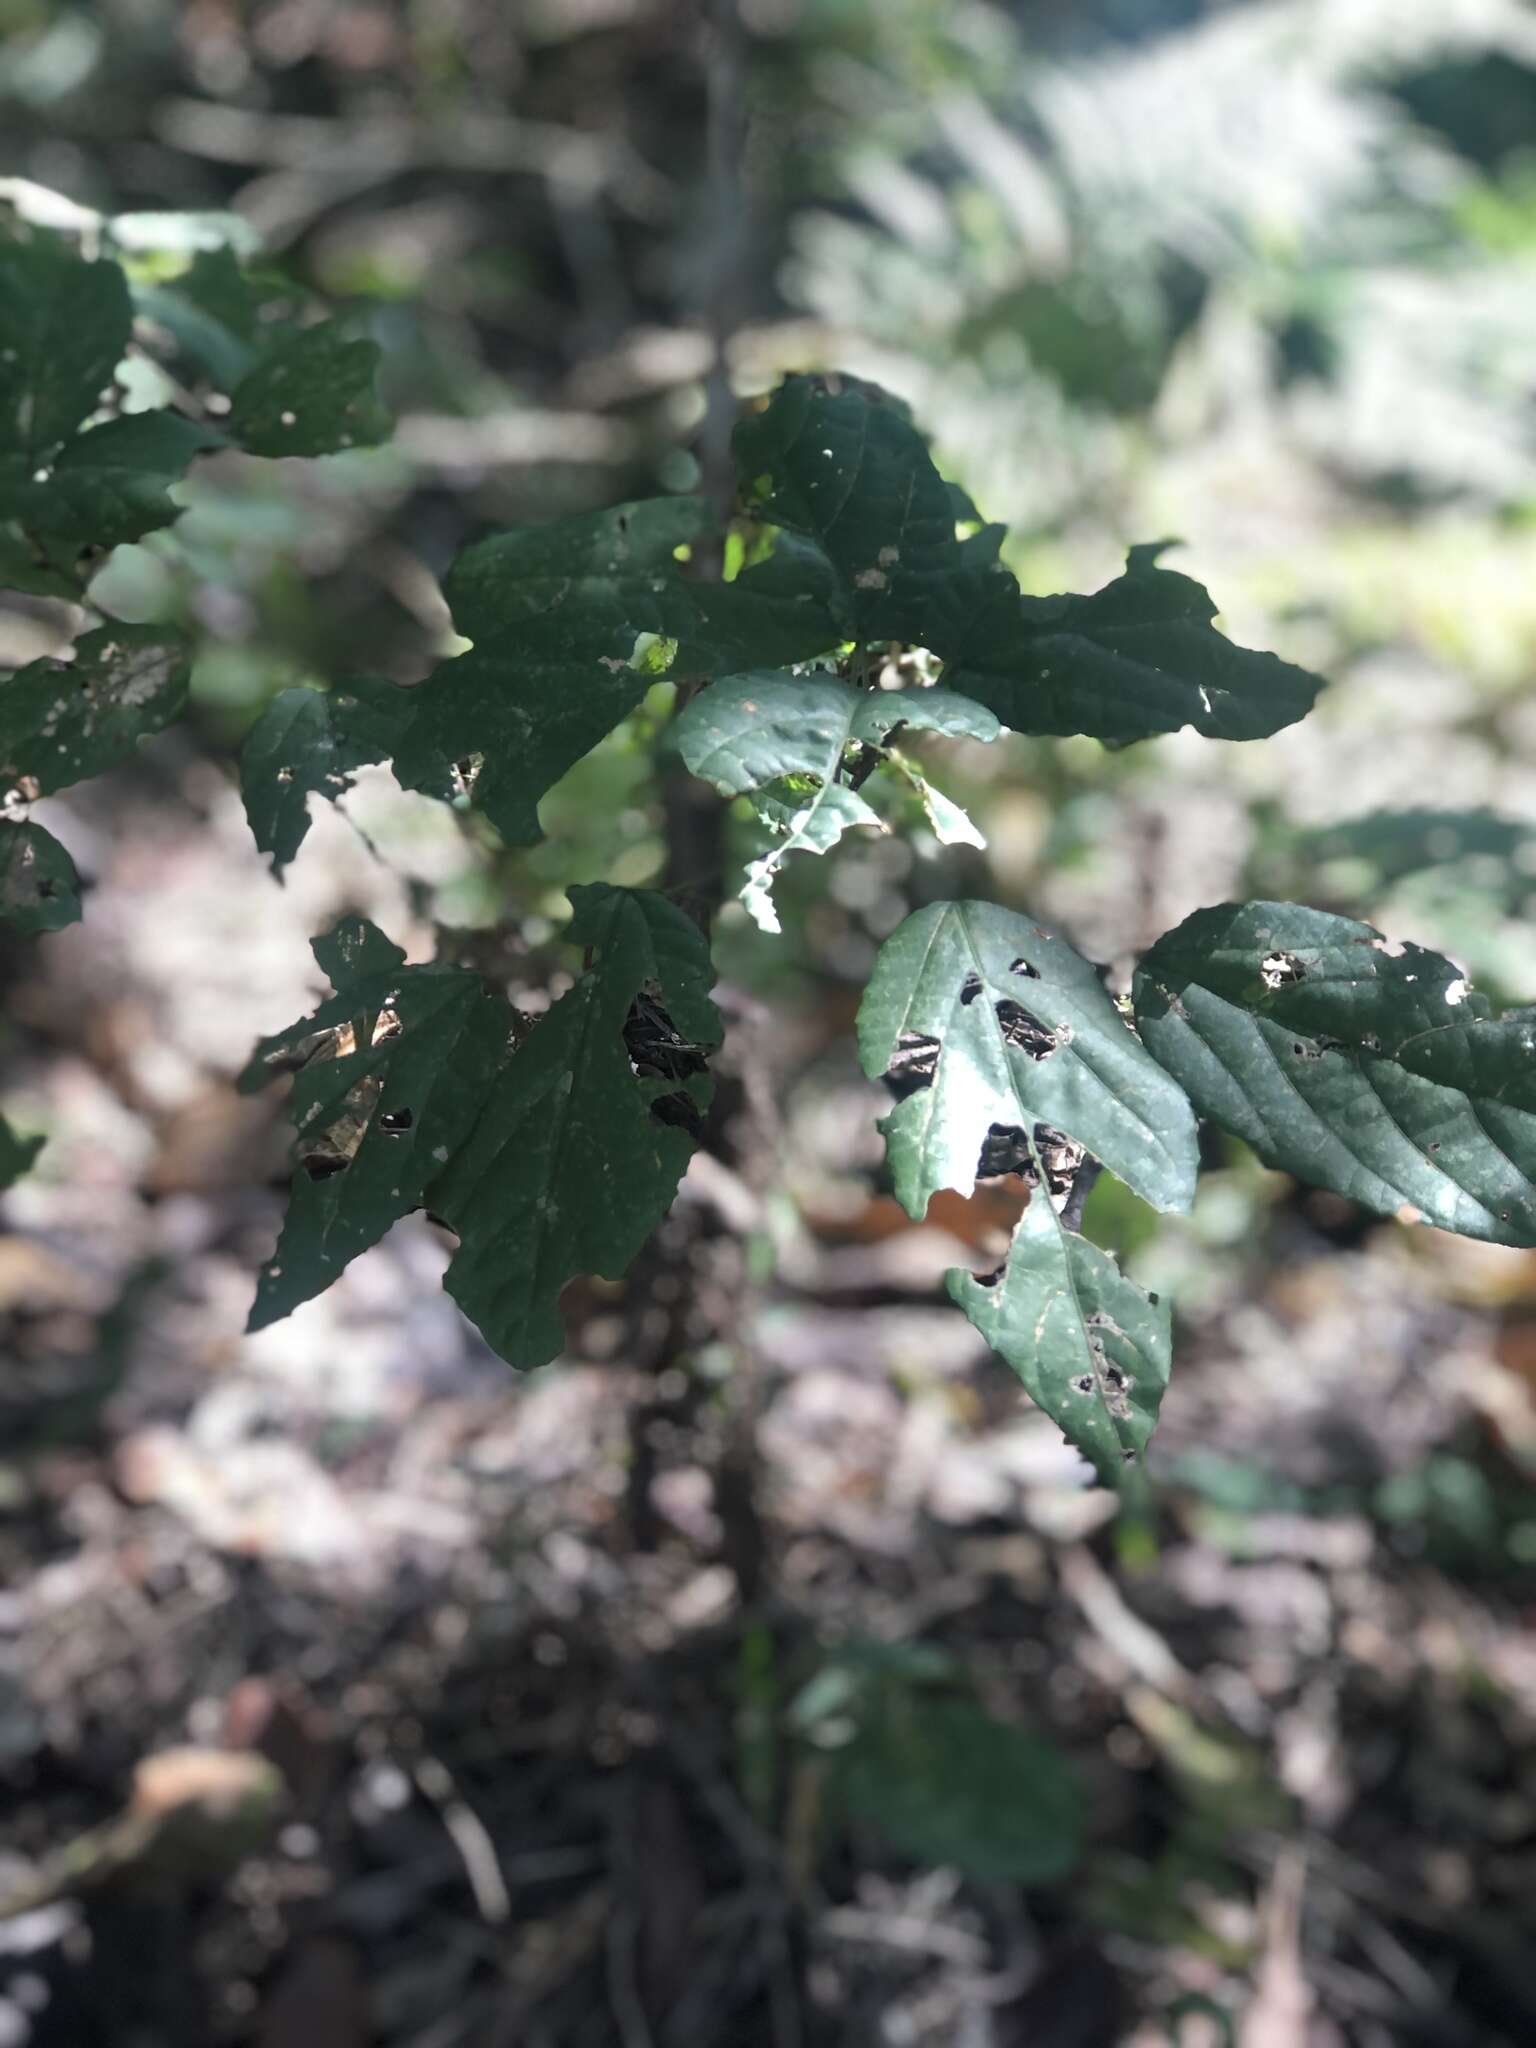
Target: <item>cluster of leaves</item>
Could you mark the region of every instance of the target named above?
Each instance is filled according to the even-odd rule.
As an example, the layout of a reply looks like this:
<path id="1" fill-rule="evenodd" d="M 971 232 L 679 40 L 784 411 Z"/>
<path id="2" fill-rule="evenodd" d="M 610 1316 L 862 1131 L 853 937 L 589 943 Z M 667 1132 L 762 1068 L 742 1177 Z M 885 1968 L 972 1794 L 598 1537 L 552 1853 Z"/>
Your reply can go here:
<path id="1" fill-rule="evenodd" d="M 200 250 L 182 274 L 167 282 L 139 283 L 111 252 L 111 224 L 99 225 L 100 250 L 89 256 L 68 239 L 17 220 L 0 224 L 0 588 L 89 606 L 89 582 L 109 550 L 172 524 L 181 509 L 169 494 L 195 458 L 229 447 L 264 455 L 325 453 L 382 440 L 390 423 L 373 389 L 378 350 L 334 321 L 307 322 L 292 290 L 244 270 L 227 246 Z M 186 638 L 172 628 L 108 621 L 82 633 L 67 660 L 42 658 L 9 677 L 0 694 L 0 918 L 22 932 L 55 931 L 80 917 L 79 879 L 66 848 L 24 812 L 28 803 L 105 770 L 181 715 L 191 666 Z M 6 1133 L 0 1139 L 0 1186 L 15 1178 L 38 1149 Z M 131 410 L 147 389 L 159 390 L 166 403 Z"/>
<path id="2" fill-rule="evenodd" d="M 696 555 L 721 544 L 701 499 L 673 497 L 488 537 L 459 558 L 444 589 L 465 650 L 408 690 L 370 676 L 279 695 L 249 736 L 241 778 L 253 832 L 279 874 L 303 841 L 312 796 L 338 797 L 361 765 L 389 761 L 403 786 L 472 806 L 513 846 L 538 840 L 540 800 L 664 678 L 680 687 L 670 742 L 689 770 L 754 811 L 770 835 L 741 892 L 760 927 L 777 929 L 771 884 L 786 860 L 882 820 L 866 789 L 915 785 L 941 839 L 975 834 L 897 743 L 905 731 L 985 742 L 1003 733 L 1086 734 L 1114 747 L 1187 726 L 1213 739 L 1259 739 L 1306 715 L 1320 679 L 1222 636 L 1205 589 L 1137 546 L 1122 576 L 1092 595 L 1026 596 L 1000 558 L 1004 534 L 941 476 L 903 407 L 854 380 L 796 376 L 741 423 L 735 440 L 743 517 L 720 581 L 693 573 Z M 1114 1480 L 1145 1448 L 1170 1371 L 1170 1313 L 1081 1235 L 1078 1176 L 1105 1168 L 1159 1210 L 1186 1210 L 1195 1190 L 1198 1116 L 1248 1141 L 1267 1162 L 1378 1210 L 1507 1244 L 1536 1244 L 1536 1011 L 1496 1017 L 1450 963 L 1335 915 L 1262 901 L 1201 911 L 1153 947 L 1121 1002 L 1064 939 L 1025 914 L 982 902 L 939 902 L 917 909 L 883 946 L 860 1013 L 861 1060 L 902 1097 L 883 1124 L 896 1193 L 911 1214 L 1003 1165 L 1035 1190 L 998 1275 L 951 1274 L 952 1295 L 1101 1474 Z M 414 966 L 378 931 L 348 920 L 314 947 L 336 993 L 315 1014 L 257 1048 L 245 1085 L 291 1071 L 298 1142 L 294 1199 L 251 1317 L 259 1327 L 319 1292 L 403 1214 L 424 1207 L 459 1236 L 446 1285 L 505 1358 L 534 1367 L 560 1350 L 559 1290 L 579 1272 L 617 1276 L 670 1203 L 710 1099 L 706 1060 L 720 1039 L 706 936 L 660 895 L 599 885 L 572 892 L 579 977 L 536 1022 L 471 971 L 444 963 Z M 133 299 L 123 270 L 35 236 L 0 246 L 0 512 L 21 587 L 78 594 L 99 551 L 175 517 L 167 487 L 194 455 L 233 443 L 257 454 L 325 452 L 380 435 L 371 350 L 328 325 L 293 325 L 280 292 L 217 251 Z M 187 650 L 161 629 L 106 623 L 81 637 L 72 663 L 35 662 L 0 692 L 0 788 L 13 808 L 105 767 L 178 714 L 186 689 Z M 79 912 L 65 851 L 19 815 L 0 841 L 5 906 L 24 929 L 51 930 Z M 133 332 L 177 364 L 176 402 L 148 415 L 115 410 L 113 371 Z"/>
<path id="3" fill-rule="evenodd" d="M 1001 535 L 939 474 L 906 412 L 879 391 L 845 379 L 793 377 L 739 428 L 735 445 L 748 532 L 728 581 L 691 578 L 688 558 L 709 530 L 701 502 L 669 498 L 494 537 L 469 550 L 446 580 L 455 626 L 473 644 L 417 686 L 402 724 L 361 695 L 276 703 L 247 749 L 247 794 L 259 835 L 280 861 L 305 822 L 291 806 L 286 833 L 262 824 L 284 768 L 286 790 L 335 783 L 372 745 L 409 787 L 435 789 L 457 768 L 473 801 L 513 843 L 533 841 L 543 794 L 663 676 L 688 688 L 671 740 L 688 769 L 754 810 L 773 836 L 746 876 L 742 899 L 763 928 L 776 929 L 770 885 L 786 858 L 829 850 L 846 830 L 880 822 L 865 791 L 873 774 L 916 780 L 951 837 L 966 823 L 896 746 L 904 730 L 987 741 L 1003 731 L 1088 734 L 1114 746 L 1188 725 L 1211 738 L 1258 739 L 1306 714 L 1321 685 L 1313 675 L 1224 638 L 1205 590 L 1136 547 L 1122 576 L 1092 596 L 1026 597 L 1000 560 Z M 902 1098 L 883 1125 L 896 1194 L 918 1218 L 939 1188 L 969 1189 L 1002 1158 L 1037 1186 L 999 1275 L 952 1274 L 952 1295 L 1104 1477 L 1116 1478 L 1148 1441 L 1170 1370 L 1170 1313 L 1076 1230 L 1053 1160 L 1097 1161 L 1160 1210 L 1188 1209 L 1197 1173 L 1197 1115 L 1247 1139 L 1265 1160 L 1379 1210 L 1506 1243 L 1536 1243 L 1535 1017 L 1494 1017 L 1451 965 L 1343 918 L 1278 903 L 1201 911 L 1146 956 L 1129 1004 L 1113 1000 L 1096 969 L 1029 916 L 980 902 L 921 907 L 884 945 L 860 1012 L 861 1057 L 871 1077 L 902 1075 Z M 529 1237 L 464 1207 L 461 1254 L 521 1272 L 537 1251 Z M 702 1001 L 708 962 L 695 952 L 687 979 L 642 984 L 695 1053 L 712 1041 L 678 1006 Z M 624 1171 L 612 1106 L 582 1128 L 582 1170 L 598 1190 Z M 514 1362 L 535 1363 L 559 1341 L 552 1309 L 528 1349 L 488 1322 L 450 1273 L 450 1285 Z M 578 1191 L 593 1230 L 582 1255 L 611 1272 L 628 1250 Z M 511 1060 L 565 1059 L 555 1010 Z M 279 743 L 300 715 L 320 738 L 306 750 Z M 362 1146 L 352 1156 L 360 1212 L 369 1202 Z M 649 1184 L 657 1216 L 671 1190 L 671 1166 Z M 616 1001 L 608 1021 L 610 1058 L 624 1025 Z M 635 1101 L 654 1083 L 632 1074 Z"/>

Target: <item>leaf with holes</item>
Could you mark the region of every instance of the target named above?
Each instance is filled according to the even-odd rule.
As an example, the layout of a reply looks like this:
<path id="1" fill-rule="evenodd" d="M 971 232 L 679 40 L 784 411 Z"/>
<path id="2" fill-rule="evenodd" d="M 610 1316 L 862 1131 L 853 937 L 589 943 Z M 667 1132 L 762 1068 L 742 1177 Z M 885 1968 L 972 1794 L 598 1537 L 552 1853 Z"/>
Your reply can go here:
<path id="1" fill-rule="evenodd" d="M 932 1080 L 902 1101 L 882 1123 L 898 1197 L 911 1216 L 922 1217 L 932 1192 L 944 1186 L 969 1192 L 990 1130 L 1047 1124 L 1079 1143 L 1158 1209 L 1187 1209 L 1192 1198 L 1197 1163 L 1195 1121 L 1182 1091 L 1146 1053 L 1105 992 L 1093 968 L 1062 940 L 1028 918 L 982 902 L 934 904 L 909 916 L 883 945 L 859 1013 L 860 1050 L 865 1072 L 874 1079 L 889 1071 L 899 1052 L 918 1046 L 932 1054 Z"/>
<path id="2" fill-rule="evenodd" d="M 815 597 L 766 590 L 754 569 L 723 585 L 685 579 L 680 558 L 708 533 L 708 511 L 700 499 L 648 501 L 490 538 L 462 555 L 444 583 L 456 627 L 474 648 L 440 665 L 413 693 L 414 716 L 395 756 L 395 773 L 408 788 L 423 788 L 445 761 L 478 760 L 472 798 L 510 845 L 533 844 L 540 836 L 537 803 L 555 782 L 636 708 L 655 681 L 735 670 L 755 658 L 785 663 L 823 652 L 838 636 Z"/>
<path id="3" fill-rule="evenodd" d="M 241 756 L 241 790 L 247 817 L 258 847 L 271 855 L 272 870 L 278 874 L 295 856 L 309 829 L 308 797 L 314 792 L 333 802 L 346 793 L 358 768 L 389 760 L 413 713 L 411 693 L 383 678 L 363 675 L 349 678 L 327 693 L 304 687 L 285 690 L 273 699 L 246 739 Z M 443 797 L 451 793 L 451 780 L 443 773 L 429 793 Z"/>
<path id="4" fill-rule="evenodd" d="M 998 733 L 997 723 L 983 707 L 944 689 L 866 690 L 826 672 L 753 671 L 724 678 L 695 698 L 674 725 L 674 743 L 689 769 L 725 795 L 753 794 L 760 815 L 785 837 L 751 867 L 742 900 L 763 930 L 780 929 L 771 898 L 772 882 L 787 856 L 795 850 L 823 854 L 853 825 L 884 826 L 866 800 L 840 779 L 851 748 L 867 747 L 888 755 L 888 743 L 902 727 L 990 741 Z M 794 794 L 776 787 L 792 777 L 802 780 Z"/>
<path id="5" fill-rule="evenodd" d="M 988 1283 L 959 1268 L 947 1274 L 948 1292 L 997 1353 L 1017 1372 L 1031 1396 L 1106 1480 L 1115 1484 L 1148 1444 L 1171 1369 L 1170 1311 L 1126 1278 L 1109 1255 L 1063 1224 L 1045 1195 L 1033 1195 L 1013 1235 L 1004 1269 Z"/>
<path id="6" fill-rule="evenodd" d="M 186 645 L 172 629 L 115 623 L 82 636 L 69 663 L 51 658 L 34 661 L 11 677 L 0 691 L 0 793 L 49 794 L 109 767 L 129 753 L 139 739 L 159 731 L 179 715 L 186 698 L 189 667 Z"/>
<path id="7" fill-rule="evenodd" d="M 1135 980 L 1136 1019 L 1149 1050 L 1184 1087 L 1200 1113 L 1247 1141 L 1265 1162 L 1378 1211 L 1498 1243 L 1536 1245 L 1536 1007 L 1495 1014 L 1442 955 L 1388 941 L 1370 925 L 1293 904 L 1257 902 L 1200 910 L 1157 943 L 1142 961 Z"/>
<path id="8" fill-rule="evenodd" d="M 54 932 L 80 919 L 79 879 L 68 852 L 50 832 L 32 822 L 0 821 L 0 920 L 25 933 Z"/>
<path id="9" fill-rule="evenodd" d="M 263 1328 L 330 1286 L 350 1260 L 377 1243 L 394 1222 L 423 1203 L 427 1190 L 473 1127 L 506 1054 L 516 1021 L 509 1005 L 470 970 L 440 965 L 406 966 L 404 954 L 364 919 L 346 919 L 312 947 L 337 992 L 310 1017 L 262 1042 L 239 1081 L 247 1091 L 296 1066 L 290 1113 L 298 1134 L 298 1169 L 277 1249 L 261 1275 L 248 1327 Z"/>
<path id="10" fill-rule="evenodd" d="M 22 1139 L 4 1118 L 0 1118 L 0 1191 L 9 1188 L 29 1170 L 46 1141 L 43 1135 Z"/>
<path id="11" fill-rule="evenodd" d="M 575 915 L 566 936 L 588 949 L 589 965 L 575 985 L 543 1016 L 503 1070 L 474 1130 L 432 1191 L 433 1206 L 461 1235 L 444 1283 L 498 1353 L 518 1368 L 542 1366 L 563 1347 L 559 1292 L 578 1273 L 618 1277 L 666 1213 L 695 1144 L 698 1116 L 709 1095 L 702 1056 L 720 1042 L 721 1022 L 708 994 L 713 977 L 706 940 L 689 918 L 659 895 L 596 884 L 570 890 Z M 650 1043 L 636 1044 L 637 1004 L 651 1007 Z"/>

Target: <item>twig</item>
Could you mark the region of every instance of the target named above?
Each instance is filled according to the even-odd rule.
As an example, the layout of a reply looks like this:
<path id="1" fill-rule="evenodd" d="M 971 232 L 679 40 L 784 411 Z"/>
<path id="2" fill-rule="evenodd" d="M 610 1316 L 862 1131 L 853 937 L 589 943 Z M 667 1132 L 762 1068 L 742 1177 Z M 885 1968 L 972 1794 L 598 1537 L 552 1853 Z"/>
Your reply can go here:
<path id="1" fill-rule="evenodd" d="M 412 1773 L 422 1794 L 437 1808 L 445 1829 L 461 1857 L 476 1905 L 486 1923 L 497 1924 L 511 1917 L 511 1901 L 494 1845 L 485 1827 L 463 1797 L 448 1770 L 437 1757 L 427 1756 L 416 1761 Z"/>

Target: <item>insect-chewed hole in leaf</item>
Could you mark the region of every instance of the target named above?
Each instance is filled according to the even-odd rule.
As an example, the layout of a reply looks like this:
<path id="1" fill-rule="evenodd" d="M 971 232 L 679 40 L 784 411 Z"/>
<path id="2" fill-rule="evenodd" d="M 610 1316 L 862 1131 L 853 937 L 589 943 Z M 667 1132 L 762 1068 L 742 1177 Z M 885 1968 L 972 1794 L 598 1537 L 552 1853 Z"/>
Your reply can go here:
<path id="1" fill-rule="evenodd" d="M 983 984 L 977 972 L 969 971 L 966 976 L 961 988 L 959 999 L 962 1006 L 969 1006 L 982 991 Z"/>
<path id="2" fill-rule="evenodd" d="M 1081 1394 L 1086 1395 L 1093 1393 L 1095 1383 L 1091 1374 L 1086 1373 L 1077 1377 L 1074 1381 L 1075 1390 Z"/>
<path id="3" fill-rule="evenodd" d="M 1006 1042 L 1035 1060 L 1044 1060 L 1055 1054 L 1061 1045 L 1069 1041 L 1071 1032 L 1065 1026 L 1061 1033 L 1045 1025 L 1016 1002 L 1005 998 L 995 1005 L 999 1027 Z"/>
<path id="4" fill-rule="evenodd" d="M 331 1154 L 316 1154 L 304 1160 L 304 1169 L 311 1181 L 322 1181 L 347 1170 L 351 1159 Z"/>
<path id="5" fill-rule="evenodd" d="M 914 1032 L 902 1032 L 899 1037 L 891 1065 L 883 1077 L 886 1085 L 897 1099 L 903 1099 L 930 1085 L 936 1074 L 940 1045 L 938 1038 Z"/>
<path id="6" fill-rule="evenodd" d="M 379 1119 L 379 1126 L 382 1131 L 389 1134 L 399 1134 L 407 1132 L 412 1128 L 414 1121 L 414 1113 L 409 1107 L 400 1107 L 383 1112 Z"/>
<path id="7" fill-rule="evenodd" d="M 1039 971 L 1021 955 L 1010 963 L 1010 972 L 1027 978 L 1040 979 Z"/>
<path id="8" fill-rule="evenodd" d="M 1265 990 L 1273 992 L 1298 984 L 1305 978 L 1305 969 L 1295 955 L 1275 950 L 1261 959 L 1259 971 Z"/>
<path id="9" fill-rule="evenodd" d="M 649 1112 L 658 1122 L 688 1130 L 696 1139 L 702 1135 L 702 1118 L 699 1105 L 686 1088 L 687 1082 L 707 1073 L 707 1054 L 677 1030 L 658 995 L 643 989 L 633 1000 L 622 1032 L 632 1071 L 638 1080 L 682 1083 L 675 1091 L 659 1092 L 648 1104 Z"/>

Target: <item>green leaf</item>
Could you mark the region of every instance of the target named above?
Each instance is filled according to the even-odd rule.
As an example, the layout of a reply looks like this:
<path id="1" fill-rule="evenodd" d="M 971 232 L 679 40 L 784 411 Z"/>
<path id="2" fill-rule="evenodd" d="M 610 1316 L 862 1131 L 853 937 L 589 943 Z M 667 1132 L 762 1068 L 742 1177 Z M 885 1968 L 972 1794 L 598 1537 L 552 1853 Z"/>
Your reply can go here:
<path id="1" fill-rule="evenodd" d="M 886 742 L 903 726 L 986 740 L 996 737 L 997 723 L 983 707 L 943 689 L 870 692 L 823 671 L 798 675 L 759 670 L 725 678 L 695 697 L 673 727 L 673 741 L 689 769 L 725 795 L 770 792 L 757 806 L 760 816 L 786 837 L 752 866 L 741 898 L 760 927 L 773 933 L 780 929 L 770 892 L 777 871 L 792 851 L 825 852 L 853 825 L 884 827 L 876 811 L 840 778 L 849 748 L 862 744 L 884 752 Z M 791 796 L 773 787 L 789 777 L 815 778 L 817 787 Z"/>
<path id="2" fill-rule="evenodd" d="M 349 918 L 313 944 L 315 956 L 339 992 L 311 1016 L 261 1043 L 239 1081 L 244 1090 L 259 1086 L 284 1065 L 299 1063 L 289 1109 L 299 1136 L 299 1163 L 278 1246 L 261 1275 L 248 1327 L 254 1331 L 278 1320 L 331 1284 L 350 1261 L 377 1242 L 394 1222 L 423 1203 L 428 1188 L 473 1127 L 505 1054 L 515 1022 L 511 1008 L 472 971 L 443 965 L 406 967 L 403 954 L 367 921 Z"/>
<path id="3" fill-rule="evenodd" d="M 1045 1193 L 1034 1193 L 1015 1231 L 1003 1270 L 988 1283 L 959 1268 L 947 1275 L 948 1290 L 973 1324 L 1020 1377 L 1032 1398 L 1058 1425 L 1107 1482 L 1118 1484 L 1126 1466 L 1146 1448 L 1169 1377 L 1171 1358 L 1170 1314 L 1121 1273 L 1112 1258 L 1078 1233 L 1065 1229 Z"/>
<path id="4" fill-rule="evenodd" d="M 902 1101 L 882 1123 L 898 1198 L 913 1217 L 923 1216 L 932 1193 L 943 1186 L 970 1191 L 988 1130 L 1048 1125 L 1083 1146 L 1158 1209 L 1187 1209 L 1192 1197 L 1197 1164 L 1195 1122 L 1183 1093 L 1142 1049 L 1089 965 L 1062 940 L 1027 917 L 982 902 L 934 904 L 909 916 L 882 946 L 859 1012 L 860 1054 L 866 1074 L 875 1079 L 891 1069 L 899 1051 L 921 1050 L 931 1056 L 932 1080 Z"/>
<path id="5" fill-rule="evenodd" d="M 854 1818 L 878 1831 L 898 1851 L 924 1865 L 954 1865 L 982 1883 L 1047 1884 L 1065 1877 L 1079 1858 L 1084 1824 L 1083 1793 L 1068 1759 L 1058 1745 L 988 1716 L 970 1701 L 928 1694 L 913 1687 L 887 1684 L 876 1689 L 838 1777 L 844 1802 Z"/>
<path id="6" fill-rule="evenodd" d="M 189 669 L 186 646 L 178 635 L 163 627 L 114 623 L 82 636 L 69 663 L 49 657 L 33 662 L 0 685 L 0 794 L 25 787 L 25 793 L 46 795 L 104 770 L 128 754 L 139 739 L 158 731 L 178 716 L 185 702 Z"/>
<path id="7" fill-rule="evenodd" d="M 169 283 L 139 286 L 134 293 L 136 305 L 170 335 L 180 353 L 225 391 L 232 391 L 255 364 L 262 347 L 262 307 L 295 298 L 292 289 L 243 270 L 233 249 L 227 247 L 198 252 L 187 270 Z"/>
<path id="8" fill-rule="evenodd" d="M 9 1188 L 29 1170 L 46 1141 L 43 1135 L 22 1139 L 4 1118 L 0 1118 L 0 1191 Z"/>
<path id="9" fill-rule="evenodd" d="M 1536 1008 L 1495 1015 L 1449 961 L 1431 952 L 1390 942 L 1368 924 L 1291 904 L 1258 902 L 1200 910 L 1161 940 L 1142 961 L 1135 980 L 1135 1011 L 1146 1046 L 1186 1090 L 1200 1112 L 1249 1143 L 1264 1162 L 1379 1211 L 1501 1244 L 1536 1245 Z"/>
<path id="10" fill-rule="evenodd" d="M 974 512 L 942 479 L 905 411 L 876 388 L 847 378 L 787 378 L 764 411 L 740 424 L 735 441 L 738 468 L 754 510 L 820 546 L 836 579 L 836 614 L 848 637 L 921 643 L 946 659 L 945 683 L 987 705 L 1006 727 L 1032 734 L 1087 734 L 1114 745 L 1191 725 L 1208 736 L 1242 740 L 1267 735 L 1305 715 L 1321 686 L 1320 679 L 1275 657 L 1238 648 L 1213 629 L 1214 605 L 1198 582 L 1156 566 L 1160 545 L 1133 547 L 1125 574 L 1094 595 L 1025 598 L 998 556 L 1005 529 L 993 525 L 959 540 L 955 522 Z"/>
<path id="11" fill-rule="evenodd" d="M 1155 563 L 1163 544 L 1131 548 L 1126 573 L 1093 595 L 1019 599 L 1018 615 L 1004 629 L 970 635 L 945 680 L 987 705 L 1013 730 L 1034 734 L 1085 734 L 1111 744 L 1124 744 L 1189 725 L 1206 737 L 1243 741 L 1268 736 L 1308 714 L 1322 685 L 1322 679 L 1271 654 L 1240 648 L 1212 627 L 1216 608 L 1201 584 Z"/>
<path id="12" fill-rule="evenodd" d="M 713 977 L 706 940 L 689 918 L 659 895 L 596 884 L 570 890 L 575 915 L 567 937 L 589 949 L 590 964 L 579 980 L 543 1017 L 505 1067 L 473 1134 L 433 1188 L 433 1206 L 461 1235 L 444 1284 L 498 1353 L 519 1368 L 542 1366 L 562 1348 L 559 1291 L 578 1273 L 618 1277 L 666 1213 L 695 1142 L 683 1102 L 700 1108 L 708 1092 L 694 1055 L 719 1043 L 722 1026 L 707 993 Z M 682 1045 L 661 1048 L 645 1063 L 659 1070 L 647 1079 L 625 1031 L 641 998 L 660 1004 Z"/>
<path id="13" fill-rule="evenodd" d="M 0 918 L 24 933 L 56 931 L 80 919 L 79 878 L 68 852 L 50 832 L 32 822 L 0 821 Z"/>
<path id="14" fill-rule="evenodd" d="M 374 342 L 351 338 L 341 321 L 329 321 L 295 332 L 266 351 L 233 389 L 228 420 L 229 435 L 252 454 L 270 457 L 321 455 L 382 442 L 390 433 L 391 419 L 373 387 L 381 352 Z"/>
<path id="15" fill-rule="evenodd" d="M 327 694 L 304 686 L 286 690 L 274 698 L 248 735 L 241 754 L 241 793 L 257 847 L 271 855 L 275 874 L 295 856 L 309 828 L 308 797 L 313 791 L 334 802 L 348 789 L 358 768 L 389 759 L 413 712 L 411 693 L 382 678 L 358 675 Z"/>
<path id="16" fill-rule="evenodd" d="M 837 637 L 825 610 L 811 598 L 764 590 L 752 569 L 728 584 L 686 580 L 676 555 L 708 532 L 708 509 L 696 498 L 644 502 L 493 537 L 465 552 L 444 583 L 457 629 L 475 643 L 472 650 L 439 666 L 413 694 L 415 716 L 395 755 L 395 771 L 405 787 L 422 788 L 441 775 L 443 762 L 480 757 L 472 797 L 510 845 L 533 844 L 540 835 L 536 805 L 551 786 L 638 705 L 657 678 L 710 674 L 754 660 L 788 663 L 824 651 Z"/>
<path id="17" fill-rule="evenodd" d="M 860 640 L 891 639 L 921 644 L 942 653 L 956 650 L 975 629 L 977 611 L 1007 604 L 1017 587 L 1006 573 L 966 552 L 956 537 L 956 503 L 904 408 L 875 386 L 843 377 L 787 377 L 763 411 L 742 420 L 734 435 L 735 461 L 748 501 L 758 516 L 818 543 L 836 575 L 838 619 L 845 637 Z"/>
<path id="18" fill-rule="evenodd" d="M 45 482 L 31 481 L 8 490 L 0 483 L 0 516 L 13 517 L 24 529 L 42 536 L 51 549 L 111 548 L 169 524 L 180 514 L 168 493 L 196 454 L 224 445 L 224 435 L 165 410 L 128 415 L 92 425 L 64 446 Z"/>
<path id="19" fill-rule="evenodd" d="M 84 261 L 60 239 L 40 233 L 29 241 L 0 244 L 0 462 L 13 461 L 24 476 L 46 463 L 87 415 L 98 407 L 128 344 L 132 312 L 123 271 L 112 261 Z"/>

